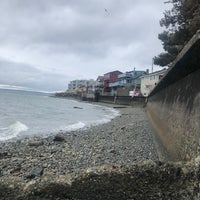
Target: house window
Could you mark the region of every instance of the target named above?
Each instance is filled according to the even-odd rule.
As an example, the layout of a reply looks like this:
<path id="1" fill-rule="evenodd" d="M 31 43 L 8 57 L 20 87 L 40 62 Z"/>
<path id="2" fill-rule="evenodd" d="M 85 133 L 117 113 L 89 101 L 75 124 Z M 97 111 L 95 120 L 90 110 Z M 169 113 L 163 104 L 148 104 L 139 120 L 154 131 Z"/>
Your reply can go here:
<path id="1" fill-rule="evenodd" d="M 150 80 L 155 80 L 155 75 L 154 75 L 150 77 Z"/>
<path id="2" fill-rule="evenodd" d="M 151 77 L 149 76 L 145 79 L 150 80 L 151 80 Z"/>

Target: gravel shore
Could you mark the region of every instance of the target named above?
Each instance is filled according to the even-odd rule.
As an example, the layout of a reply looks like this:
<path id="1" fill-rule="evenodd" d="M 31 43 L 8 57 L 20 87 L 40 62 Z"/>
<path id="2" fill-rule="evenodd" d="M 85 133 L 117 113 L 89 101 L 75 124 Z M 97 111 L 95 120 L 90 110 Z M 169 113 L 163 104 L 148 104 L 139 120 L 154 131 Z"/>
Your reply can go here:
<path id="1" fill-rule="evenodd" d="M 157 200 L 170 199 L 181 199 L 185 200 L 190 199 L 198 200 L 200 197 L 200 163 L 200 157 L 188 163 L 181 162 L 177 163 L 159 162 L 157 147 L 154 142 L 154 138 L 152 130 L 147 118 L 145 108 L 110 105 L 106 106 L 115 107 L 120 111 L 120 115 L 107 124 L 96 126 L 83 130 L 61 133 L 44 138 L 35 138 L 20 140 L 13 142 L 0 143 L 0 199 L 5 200 L 24 200 L 28 199 L 33 200 L 77 200 L 81 199 L 86 200 L 114 200 L 118 199 L 123 200 L 140 200 L 153 199 Z"/>
<path id="2" fill-rule="evenodd" d="M 123 107 L 112 105 L 106 105 L 111 107 L 115 106 L 120 111 L 120 115 L 107 124 L 91 127 L 87 129 L 70 132 L 62 133 L 44 138 L 35 138 L 20 140 L 22 141 L 0 143 L 0 174 L 1 178 L 14 177 L 20 177 L 22 181 L 26 182 L 35 179 L 40 179 L 46 175 L 56 176 L 59 175 L 69 175 L 72 177 L 76 176 L 88 168 L 106 165 L 112 166 L 115 165 L 128 165 L 140 161 L 149 160 L 158 160 L 158 158 L 149 123 L 144 108 Z"/>

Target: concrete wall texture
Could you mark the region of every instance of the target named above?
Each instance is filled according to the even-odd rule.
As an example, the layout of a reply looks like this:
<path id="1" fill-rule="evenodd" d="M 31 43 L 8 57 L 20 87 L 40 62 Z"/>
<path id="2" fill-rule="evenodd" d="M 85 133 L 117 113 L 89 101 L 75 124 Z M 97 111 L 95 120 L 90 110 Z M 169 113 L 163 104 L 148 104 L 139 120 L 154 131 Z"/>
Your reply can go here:
<path id="1" fill-rule="evenodd" d="M 189 160 L 200 155 L 200 80 L 200 33 L 198 32 L 183 50 L 174 63 L 168 72 L 162 80 L 152 92 L 149 97 L 147 107 L 148 114 L 154 128 L 155 128 L 158 138 L 162 143 L 169 154 L 172 160 Z"/>
<path id="2" fill-rule="evenodd" d="M 187 160 L 197 156 L 200 152 L 200 86 L 199 82 L 200 74 L 200 70 L 193 73 L 164 89 L 155 95 L 149 100 L 148 105 L 148 111 L 154 126 L 157 130 L 162 141 L 164 145 L 171 154 L 172 157 L 176 159 Z"/>
<path id="3" fill-rule="evenodd" d="M 133 98 L 130 96 L 116 96 L 118 97 L 110 96 L 100 96 L 99 98 L 99 102 L 111 103 L 121 105 L 126 105 L 135 106 L 137 105 L 144 106 L 146 98 L 144 97 L 133 97 Z"/>

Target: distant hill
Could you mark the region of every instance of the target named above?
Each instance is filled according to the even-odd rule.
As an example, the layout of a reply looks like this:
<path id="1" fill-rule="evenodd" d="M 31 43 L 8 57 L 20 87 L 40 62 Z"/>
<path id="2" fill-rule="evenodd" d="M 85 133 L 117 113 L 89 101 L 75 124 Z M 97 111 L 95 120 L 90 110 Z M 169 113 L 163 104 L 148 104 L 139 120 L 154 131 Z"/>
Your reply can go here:
<path id="1" fill-rule="evenodd" d="M 53 94 L 49 92 L 50 93 L 38 91 L 31 91 L 23 90 L 9 89 L 0 88 L 0 91 L 4 91 L 14 93 L 28 94 L 41 95 L 47 95 L 48 96 Z"/>

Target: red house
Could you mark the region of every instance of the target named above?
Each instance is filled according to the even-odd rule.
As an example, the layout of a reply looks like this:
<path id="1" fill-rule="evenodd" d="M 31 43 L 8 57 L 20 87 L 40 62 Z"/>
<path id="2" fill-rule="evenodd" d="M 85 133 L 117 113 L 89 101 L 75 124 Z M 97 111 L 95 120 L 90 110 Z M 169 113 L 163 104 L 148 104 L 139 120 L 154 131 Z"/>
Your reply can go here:
<path id="1" fill-rule="evenodd" d="M 117 81 L 118 77 L 118 75 L 122 74 L 122 72 L 121 72 L 117 70 L 118 71 L 107 72 L 109 73 L 104 74 L 104 78 L 103 76 L 104 80 L 104 90 L 105 92 L 109 92 L 110 91 L 109 84 L 109 83 L 113 83 Z"/>

